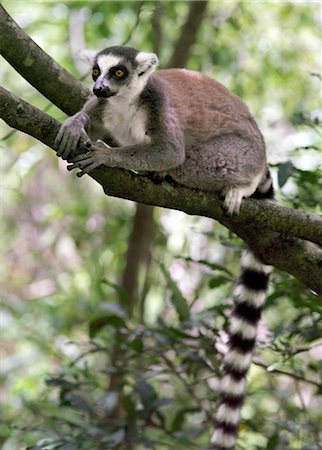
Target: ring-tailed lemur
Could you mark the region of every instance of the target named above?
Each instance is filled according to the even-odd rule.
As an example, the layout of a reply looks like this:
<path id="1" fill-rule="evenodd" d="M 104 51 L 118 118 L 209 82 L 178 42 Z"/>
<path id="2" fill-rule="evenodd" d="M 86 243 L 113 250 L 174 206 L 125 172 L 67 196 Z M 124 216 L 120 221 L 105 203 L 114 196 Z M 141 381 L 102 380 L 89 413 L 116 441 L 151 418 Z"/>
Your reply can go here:
<path id="1" fill-rule="evenodd" d="M 67 120 L 58 133 L 55 143 L 58 155 L 72 162 L 68 170 L 80 168 L 79 177 L 102 165 L 137 171 L 157 172 L 159 177 L 167 176 L 180 184 L 205 191 L 220 192 L 224 195 L 224 206 L 228 214 L 238 214 L 243 197 L 273 198 L 273 190 L 271 178 L 267 167 L 264 141 L 255 121 L 242 101 L 218 82 L 197 72 L 181 69 L 162 70 L 153 74 L 158 61 L 156 54 L 140 52 L 130 47 L 109 47 L 93 56 L 94 95 L 77 114 Z M 212 442 L 213 449 L 220 450 L 234 449 L 240 420 L 240 412 L 245 390 L 245 377 L 251 364 L 257 326 L 265 300 L 270 268 L 260 263 L 250 251 L 246 251 L 242 258 L 242 273 L 234 292 L 235 305 L 231 316 L 229 332 L 229 347 L 223 362 L 223 376 L 220 389 L 220 400 Z M 77 146 L 85 152 L 74 157 Z"/>

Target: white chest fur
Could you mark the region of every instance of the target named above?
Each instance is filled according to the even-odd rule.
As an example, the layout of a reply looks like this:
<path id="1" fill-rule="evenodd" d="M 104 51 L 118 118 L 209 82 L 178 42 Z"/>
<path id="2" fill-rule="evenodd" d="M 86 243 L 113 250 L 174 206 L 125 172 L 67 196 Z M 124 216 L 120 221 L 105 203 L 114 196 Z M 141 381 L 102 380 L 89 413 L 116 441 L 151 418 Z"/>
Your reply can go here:
<path id="1" fill-rule="evenodd" d="M 124 102 L 117 99 L 110 98 L 106 106 L 103 119 L 104 125 L 113 138 L 122 146 L 133 145 L 147 143 L 151 140 L 146 134 L 147 124 L 147 113 L 143 108 L 139 108 L 137 104 L 128 104 L 125 100 Z"/>

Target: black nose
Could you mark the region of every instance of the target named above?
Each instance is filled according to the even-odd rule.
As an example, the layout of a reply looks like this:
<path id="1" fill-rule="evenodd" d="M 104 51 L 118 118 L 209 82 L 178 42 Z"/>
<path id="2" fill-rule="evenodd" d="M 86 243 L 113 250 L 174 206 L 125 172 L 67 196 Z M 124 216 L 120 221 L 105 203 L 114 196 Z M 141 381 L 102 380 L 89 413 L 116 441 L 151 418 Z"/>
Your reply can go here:
<path id="1" fill-rule="evenodd" d="M 93 92 L 95 96 L 100 97 L 107 98 L 113 95 L 114 95 L 110 89 L 109 87 L 105 86 L 99 86 L 93 88 Z"/>

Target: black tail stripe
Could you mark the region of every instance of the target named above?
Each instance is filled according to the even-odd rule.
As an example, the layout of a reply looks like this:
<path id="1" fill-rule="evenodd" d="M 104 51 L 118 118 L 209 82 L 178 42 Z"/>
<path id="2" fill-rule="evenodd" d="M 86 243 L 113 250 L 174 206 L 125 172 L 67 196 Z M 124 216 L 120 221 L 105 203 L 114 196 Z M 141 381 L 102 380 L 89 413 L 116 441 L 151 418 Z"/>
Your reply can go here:
<path id="1" fill-rule="evenodd" d="M 246 374 L 247 374 L 248 368 L 246 369 L 238 369 L 230 364 L 226 362 L 225 361 L 223 369 L 223 373 L 226 375 L 229 375 L 237 382 L 245 378 Z"/>
<path id="2" fill-rule="evenodd" d="M 268 285 L 268 279 L 269 279 L 268 275 L 262 272 L 259 272 L 255 270 L 245 268 L 243 274 L 241 275 L 240 282 L 242 284 L 246 287 L 253 290 L 258 291 L 262 291 L 267 289 Z"/>
<path id="3" fill-rule="evenodd" d="M 233 315 L 234 315 L 251 324 L 256 325 L 258 322 L 261 316 L 261 308 L 256 308 L 252 306 L 245 303 L 240 303 L 238 304 L 237 304 L 233 311 Z"/>
<path id="4" fill-rule="evenodd" d="M 217 420 L 216 423 L 216 427 L 222 429 L 225 433 L 226 434 L 230 434 L 235 435 L 238 430 L 239 426 L 235 424 L 233 424 L 229 422 Z"/>
<path id="5" fill-rule="evenodd" d="M 243 338 L 240 334 L 237 333 L 235 334 L 230 335 L 229 342 L 229 347 L 232 349 L 236 348 L 237 349 L 241 352 L 243 353 L 247 353 L 253 350 L 253 349 L 255 345 L 255 339 L 247 339 Z"/>
<path id="6" fill-rule="evenodd" d="M 260 319 L 268 284 L 269 275 L 265 273 L 265 267 L 261 268 L 259 261 L 245 258 L 245 263 L 246 267 L 242 267 L 242 273 L 238 283 L 235 295 L 235 304 L 230 315 L 232 319 L 238 319 L 238 323 L 232 321 L 229 336 L 227 356 L 224 357 L 223 364 L 223 377 L 227 377 L 221 387 L 219 397 L 219 405 L 226 406 L 227 410 L 225 415 L 221 414 L 226 410 L 219 410 L 215 427 L 219 432 L 214 434 L 213 449 L 220 450 L 234 450 L 239 426 L 239 414 L 244 400 L 246 376 L 249 368 L 249 364 L 256 342 L 256 338 L 246 338 L 256 333 L 257 325 Z M 273 190 L 267 179 L 267 193 L 259 193 L 263 199 L 273 195 Z M 229 412 L 231 410 L 233 415 L 230 417 Z M 236 361 L 233 357 L 236 351 Z M 229 376 L 231 379 L 231 387 L 229 383 Z M 247 328 L 244 333 L 243 326 Z M 228 444 L 232 444 L 229 448 Z"/>
<path id="7" fill-rule="evenodd" d="M 229 406 L 230 408 L 235 409 L 239 409 L 241 406 L 243 402 L 244 396 L 244 394 L 239 395 L 235 395 L 223 392 L 222 394 L 221 392 L 221 404 L 225 404 Z"/>

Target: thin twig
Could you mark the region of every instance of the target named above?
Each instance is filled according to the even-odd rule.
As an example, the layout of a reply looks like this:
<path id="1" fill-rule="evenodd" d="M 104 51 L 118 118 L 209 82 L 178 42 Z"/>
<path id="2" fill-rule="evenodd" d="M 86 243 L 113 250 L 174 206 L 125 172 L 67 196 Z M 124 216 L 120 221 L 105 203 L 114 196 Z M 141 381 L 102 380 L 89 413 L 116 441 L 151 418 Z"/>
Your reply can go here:
<path id="1" fill-rule="evenodd" d="M 143 9 L 144 3 L 145 5 L 145 0 L 144 0 L 140 2 L 137 8 L 136 21 L 129 34 L 125 40 L 122 45 L 125 46 L 129 43 L 131 39 L 133 34 L 136 30 L 138 27 L 140 23 L 140 16 Z"/>
<path id="2" fill-rule="evenodd" d="M 322 383 L 309 379 L 306 378 L 300 375 L 282 370 L 278 369 L 274 369 L 267 372 L 271 373 L 275 373 L 280 375 L 284 375 L 299 381 L 305 382 L 315 386 L 320 389 L 322 388 Z M 261 367 L 267 370 L 269 366 L 265 364 L 258 361 L 253 361 L 253 362 L 256 366 Z"/>
<path id="3" fill-rule="evenodd" d="M 214 419 L 209 411 L 205 408 L 203 406 L 198 396 L 196 395 L 194 390 L 184 377 L 182 375 L 180 372 L 178 372 L 172 361 L 164 354 L 160 354 L 161 357 L 165 362 L 171 370 L 174 375 L 183 383 L 186 389 L 189 394 L 195 401 L 199 408 L 204 412 L 206 416 L 208 421 L 212 422 Z"/>

